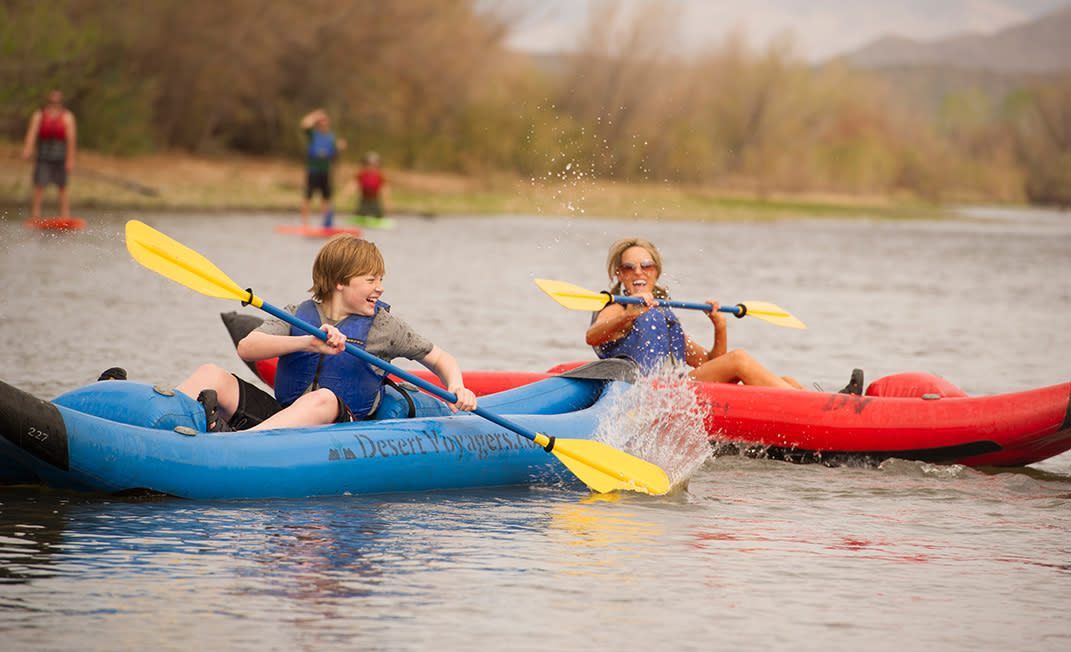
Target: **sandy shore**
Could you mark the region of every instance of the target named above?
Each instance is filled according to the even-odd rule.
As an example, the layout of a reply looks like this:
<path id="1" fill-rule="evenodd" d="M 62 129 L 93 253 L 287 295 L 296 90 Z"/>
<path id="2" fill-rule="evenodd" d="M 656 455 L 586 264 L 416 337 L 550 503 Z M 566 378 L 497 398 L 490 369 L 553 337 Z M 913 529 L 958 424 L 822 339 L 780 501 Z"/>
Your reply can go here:
<path id="1" fill-rule="evenodd" d="M 480 178 L 393 170 L 388 166 L 385 170 L 391 189 L 390 210 L 397 214 L 471 215 L 520 214 L 567 216 L 718 220 L 723 219 L 782 219 L 805 216 L 854 217 L 931 217 L 942 212 L 939 207 L 889 198 L 817 195 L 776 196 L 760 199 L 742 190 L 671 186 L 663 184 L 625 184 L 566 178 L 525 179 L 495 175 Z M 210 158 L 173 154 L 120 158 L 81 150 L 71 180 L 72 213 L 81 208 L 138 208 L 144 210 L 186 210 L 299 212 L 305 175 L 300 161 L 243 157 Z M 6 218 L 29 217 L 31 163 L 20 158 L 20 146 L 0 143 L 0 209 Z M 345 215 L 355 207 L 355 188 L 352 178 L 358 166 L 343 162 L 335 171 L 336 211 Z M 49 188 L 45 196 L 45 213 L 55 209 L 55 191 Z"/>

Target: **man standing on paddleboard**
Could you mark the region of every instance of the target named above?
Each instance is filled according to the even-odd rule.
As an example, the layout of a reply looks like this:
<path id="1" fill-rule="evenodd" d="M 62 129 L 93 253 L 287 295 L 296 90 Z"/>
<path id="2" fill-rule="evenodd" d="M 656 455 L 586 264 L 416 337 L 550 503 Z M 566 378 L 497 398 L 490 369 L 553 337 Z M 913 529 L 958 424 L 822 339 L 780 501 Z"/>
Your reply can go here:
<path id="1" fill-rule="evenodd" d="M 47 103 L 32 115 L 26 136 L 22 157 L 28 161 L 36 150 L 36 160 L 33 172 L 33 191 L 31 203 L 31 219 L 41 218 L 41 206 L 45 187 L 51 183 L 57 186 L 61 217 L 70 218 L 70 205 L 67 187 L 68 175 L 74 166 L 77 143 L 76 122 L 73 113 L 65 108 L 61 91 L 54 89 L 48 93 Z"/>

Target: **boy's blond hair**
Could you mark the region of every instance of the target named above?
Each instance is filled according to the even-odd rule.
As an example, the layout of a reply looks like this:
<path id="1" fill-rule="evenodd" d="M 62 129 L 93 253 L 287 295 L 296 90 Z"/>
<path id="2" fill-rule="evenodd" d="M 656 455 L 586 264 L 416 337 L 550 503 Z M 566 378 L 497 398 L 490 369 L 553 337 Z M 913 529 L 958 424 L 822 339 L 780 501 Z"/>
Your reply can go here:
<path id="1" fill-rule="evenodd" d="M 385 274 L 385 265 L 382 255 L 373 243 L 349 234 L 340 234 L 335 236 L 322 247 L 314 261 L 312 274 L 313 284 L 309 291 L 313 293 L 313 299 L 322 302 L 328 300 L 338 285 L 346 285 L 354 277 L 365 275 L 381 276 Z"/>

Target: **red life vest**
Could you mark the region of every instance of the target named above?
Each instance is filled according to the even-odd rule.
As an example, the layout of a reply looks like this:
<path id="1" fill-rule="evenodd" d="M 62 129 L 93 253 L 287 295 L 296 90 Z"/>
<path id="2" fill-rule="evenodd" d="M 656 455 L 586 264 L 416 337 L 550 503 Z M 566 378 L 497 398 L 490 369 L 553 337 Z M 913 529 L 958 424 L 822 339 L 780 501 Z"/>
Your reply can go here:
<path id="1" fill-rule="evenodd" d="M 64 118 L 65 112 L 52 113 L 46 110 L 42 112 L 42 116 L 38 134 L 39 140 L 66 140 L 66 128 Z"/>

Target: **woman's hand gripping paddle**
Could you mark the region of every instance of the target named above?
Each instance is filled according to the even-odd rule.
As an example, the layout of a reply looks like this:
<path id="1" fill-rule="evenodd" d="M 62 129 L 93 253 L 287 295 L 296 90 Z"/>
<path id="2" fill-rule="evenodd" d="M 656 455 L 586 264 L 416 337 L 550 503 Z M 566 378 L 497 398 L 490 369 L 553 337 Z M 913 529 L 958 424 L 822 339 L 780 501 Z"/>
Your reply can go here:
<path id="1" fill-rule="evenodd" d="M 132 220 L 126 223 L 126 245 L 132 257 L 143 266 L 200 293 L 213 297 L 237 300 L 252 305 L 326 341 L 326 333 L 312 325 L 263 301 L 249 290 L 243 290 L 203 256 L 140 221 Z M 620 490 L 629 490 L 656 495 L 665 494 L 669 488 L 668 477 L 662 469 L 651 463 L 599 442 L 580 439 L 562 439 L 531 431 L 502 417 L 477 408 L 473 413 L 531 440 L 553 454 L 582 481 L 595 491 L 602 493 Z M 348 343 L 345 350 L 361 359 L 413 384 L 447 402 L 456 403 L 457 396 Z"/>
<path id="2" fill-rule="evenodd" d="M 597 312 L 610 303 L 626 304 L 631 303 L 644 303 L 642 298 L 617 295 L 612 295 L 607 292 L 592 292 L 578 286 L 559 281 L 535 279 L 535 283 L 545 292 L 561 305 L 571 310 Z M 755 301 L 750 301 L 730 306 L 720 306 L 718 311 L 734 314 L 739 318 L 751 316 L 781 327 L 800 329 L 807 328 L 799 319 L 772 303 Z M 707 303 L 694 303 L 666 300 L 658 300 L 658 305 L 677 308 L 710 311 L 712 306 Z"/>

